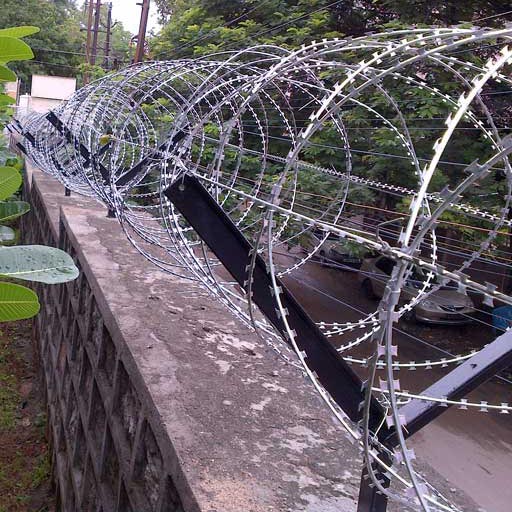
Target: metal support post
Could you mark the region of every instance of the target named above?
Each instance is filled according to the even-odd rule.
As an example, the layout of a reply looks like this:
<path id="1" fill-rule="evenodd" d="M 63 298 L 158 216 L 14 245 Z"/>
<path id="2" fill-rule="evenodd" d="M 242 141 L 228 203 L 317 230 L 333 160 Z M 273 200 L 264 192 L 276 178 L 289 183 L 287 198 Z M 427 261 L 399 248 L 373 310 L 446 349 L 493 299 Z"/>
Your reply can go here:
<path id="1" fill-rule="evenodd" d="M 386 512 L 388 500 L 386 496 L 378 491 L 374 485 L 368 473 L 367 467 L 364 467 L 362 474 L 358 498 L 358 505 L 357 512 Z M 387 489 L 390 483 L 390 479 L 386 476 L 378 465 L 374 463 L 374 471 L 382 486 Z M 380 458 L 390 464 L 389 456 L 381 451 L 380 454 Z"/>
<path id="2" fill-rule="evenodd" d="M 107 183 L 109 179 L 109 171 L 100 163 L 96 162 L 96 159 L 91 157 L 89 150 L 81 143 L 77 142 L 73 134 L 65 124 L 56 116 L 54 112 L 50 111 L 46 116 L 46 118 L 68 142 L 73 145 L 79 150 L 80 154 L 85 161 L 85 165 L 90 165 L 98 169 L 104 182 Z"/>
<path id="3" fill-rule="evenodd" d="M 246 264 L 250 259 L 251 245 L 200 182 L 193 176 L 182 174 L 164 193 L 243 288 L 246 277 Z M 422 395 L 442 399 L 443 403 L 415 399 L 400 408 L 400 415 L 405 418 L 404 431 L 408 438 L 448 409 L 449 404 L 446 400 L 457 400 L 466 395 L 501 370 L 512 364 L 512 330 L 499 337 L 492 343 L 423 392 Z M 359 405 L 363 398 L 360 379 L 337 353 L 284 285 L 278 279 L 278 285 L 282 289 L 281 300 L 288 313 L 289 320 L 296 332 L 295 340 L 300 350 L 304 350 L 310 369 L 315 371 L 320 382 L 353 422 L 360 418 Z M 283 322 L 275 308 L 275 299 L 271 292 L 270 276 L 261 257 L 257 256 L 253 276 L 253 301 L 289 343 Z M 358 512 L 386 512 L 387 498 L 376 489 L 365 469 L 362 476 L 359 497 Z M 382 428 L 378 434 L 379 441 L 391 451 L 398 443 L 394 429 Z M 381 407 L 375 400 L 370 415 L 370 428 L 373 429 L 382 418 L 383 412 Z M 389 480 L 382 468 L 376 467 L 375 471 L 381 485 L 385 488 L 389 485 Z M 391 465 L 390 455 L 381 450 L 380 457 L 386 464 Z"/>
<path id="4" fill-rule="evenodd" d="M 175 181 L 164 193 L 194 228 L 198 234 L 216 255 L 240 286 L 245 287 L 246 267 L 251 258 L 250 253 L 252 246 L 208 192 L 195 177 L 185 174 Z M 299 349 L 305 352 L 309 368 L 316 373 L 319 381 L 352 421 L 358 421 L 361 416 L 360 404 L 364 398 L 361 380 L 338 353 L 282 282 L 278 280 L 278 285 L 282 289 L 281 300 L 288 313 L 288 318 L 296 333 L 295 341 Z M 284 324 L 277 311 L 270 275 L 262 258 L 257 256 L 253 279 L 253 300 L 274 326 L 290 344 Z M 375 399 L 372 404 L 370 424 L 372 428 L 377 428 L 383 416 L 383 410 Z"/>
<path id="5" fill-rule="evenodd" d="M 91 65 L 95 65 L 96 61 L 98 42 L 98 37 L 100 20 L 101 8 L 101 0 L 97 0 L 95 9 L 94 26 L 93 35 L 92 48 L 90 62 Z"/>
<path id="6" fill-rule="evenodd" d="M 138 34 L 137 39 L 137 46 L 134 61 L 135 63 L 143 61 L 144 56 L 145 38 L 146 34 L 150 3 L 150 0 L 142 0 L 142 4 L 138 4 L 142 6 L 141 15 Z"/>
<path id="7" fill-rule="evenodd" d="M 491 343 L 429 387 L 419 394 L 441 400 L 440 402 L 415 399 L 399 408 L 399 413 L 404 419 L 404 436 L 408 438 L 446 411 L 450 406 L 449 401 L 459 400 L 471 392 L 498 373 L 512 364 L 512 330 L 506 332 L 497 338 Z M 381 441 L 389 445 L 397 445 L 396 433 L 392 431 L 381 436 Z"/>

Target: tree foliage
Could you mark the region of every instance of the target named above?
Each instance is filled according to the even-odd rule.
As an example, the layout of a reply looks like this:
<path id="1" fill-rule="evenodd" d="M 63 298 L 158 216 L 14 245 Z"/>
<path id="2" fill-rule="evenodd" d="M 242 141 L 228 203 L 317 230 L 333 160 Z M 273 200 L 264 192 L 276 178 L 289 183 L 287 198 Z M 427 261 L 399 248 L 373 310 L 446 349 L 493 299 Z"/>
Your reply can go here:
<path id="1" fill-rule="evenodd" d="M 266 0 L 156 0 L 163 28 L 153 42 L 155 55 L 165 55 L 172 58 L 184 56 L 203 55 L 224 47 L 237 48 L 256 43 L 267 43 L 293 47 L 322 37 L 357 36 L 391 25 L 449 25 L 486 18 L 485 25 L 501 24 L 505 20 L 498 15 L 510 11 L 510 2 L 506 0 L 400 0 Z"/>
<path id="2" fill-rule="evenodd" d="M 36 25 L 42 27 L 41 31 L 26 38 L 27 43 L 32 47 L 36 58 L 29 63 L 20 61 L 11 67 L 17 74 L 24 84 L 28 84 L 31 75 L 36 74 L 66 76 L 76 77 L 85 59 L 86 24 L 87 14 L 83 9 L 79 9 L 74 0 L 23 0 L 22 6 L 18 0 L 2 0 L 0 22 L 0 28 L 28 25 Z M 129 42 L 131 34 L 125 30 L 121 24 L 117 24 L 112 30 L 110 67 L 126 65 L 129 61 Z M 103 65 L 103 54 L 105 34 L 101 31 L 99 38 L 97 65 Z M 106 26 L 106 7 L 101 10 L 101 30 Z"/>
<path id="3" fill-rule="evenodd" d="M 26 38 L 27 42 L 32 48 L 37 58 L 30 63 L 20 62 L 11 67 L 26 84 L 31 74 L 45 74 L 65 76 L 74 76 L 76 67 L 83 58 L 75 53 L 82 51 L 81 46 L 84 35 L 80 32 L 79 19 L 79 12 L 73 2 L 69 1 L 24 0 L 23 5 L 17 0 L 2 0 L 2 13 L 0 17 L 0 28 L 28 25 L 37 25 L 44 29 Z"/>
<path id="4" fill-rule="evenodd" d="M 452 25 L 464 22 L 500 26 L 507 19 L 499 15 L 510 11 L 510 2 L 506 0 L 351 0 L 231 0 L 156 0 L 163 25 L 162 31 L 152 40 L 153 57 L 161 59 L 204 56 L 219 51 L 236 49 L 258 44 L 274 44 L 287 48 L 296 48 L 301 45 L 321 38 L 356 36 L 391 28 L 420 27 L 430 25 Z M 417 188 L 417 180 L 396 133 L 373 116 L 367 108 L 355 107 L 347 110 L 342 117 L 350 128 L 351 146 L 359 150 L 354 154 L 352 173 L 403 187 Z M 404 117 L 414 120 L 411 138 L 419 154 L 429 155 L 433 145 L 446 127 L 444 121 L 451 110 L 440 98 L 433 97 L 427 89 L 395 83 L 391 89 Z M 470 123 L 461 123 L 436 171 L 430 191 L 439 191 L 444 187 L 453 185 L 460 177 L 461 167 L 443 162 L 471 162 L 477 159 L 484 162 L 491 147 Z M 302 157 L 322 166 L 345 170 L 344 152 L 339 150 L 340 134 L 333 126 L 325 125 L 322 130 L 313 136 Z M 371 215 L 378 215 L 378 210 L 404 209 L 408 201 L 391 195 L 359 187 L 352 190 L 349 199 L 354 204 L 374 204 Z M 470 192 L 472 203 L 497 212 L 503 206 L 495 198 L 501 194 L 500 184 L 491 176 Z M 331 195 L 332 182 L 319 176 L 308 177 L 306 173 L 301 179 L 302 192 L 318 198 Z M 448 92 L 459 86 L 453 82 L 453 75 L 429 68 L 427 64 L 420 64 L 414 71 L 417 77 L 435 76 L 440 88 Z M 485 101 L 490 113 L 505 112 L 496 118 L 501 126 L 510 126 L 512 115 L 503 105 L 503 96 L 490 94 Z M 383 102 L 383 97 L 370 92 L 360 100 L 382 113 L 398 125 L 397 113 Z M 468 58 L 479 64 L 484 63 L 494 50 L 484 48 Z M 478 219 L 462 219 L 451 213 L 450 220 L 480 225 Z M 337 81 L 338 70 L 322 77 L 327 81 Z M 257 173 L 257 161 L 254 169 L 244 169 L 248 178 Z M 489 83 L 487 89 L 499 90 L 499 83 Z M 458 236 L 469 238 L 475 235 L 461 231 Z M 223 165 L 229 165 L 229 154 Z"/>

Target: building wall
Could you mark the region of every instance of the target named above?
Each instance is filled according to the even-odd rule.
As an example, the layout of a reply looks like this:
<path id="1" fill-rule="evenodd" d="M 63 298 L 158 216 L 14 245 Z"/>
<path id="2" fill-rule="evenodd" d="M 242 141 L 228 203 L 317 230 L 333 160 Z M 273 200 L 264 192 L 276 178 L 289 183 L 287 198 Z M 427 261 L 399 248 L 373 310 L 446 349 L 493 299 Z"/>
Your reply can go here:
<path id="1" fill-rule="evenodd" d="M 18 80 L 14 82 L 4 82 L 3 84 L 5 89 L 5 93 L 15 100 L 17 99 L 18 93 L 19 82 Z"/>
<path id="2" fill-rule="evenodd" d="M 73 95 L 76 89 L 76 79 L 74 78 L 54 76 L 38 75 L 32 75 L 31 94 L 34 97 L 58 100 L 67 100 Z"/>
<path id="3" fill-rule="evenodd" d="M 76 78 L 36 75 L 32 75 L 31 95 L 25 94 L 19 97 L 17 103 L 17 116 L 20 117 L 30 112 L 46 113 L 71 97 L 74 93 L 76 89 Z M 12 85 L 17 83 L 10 83 Z"/>
<path id="4" fill-rule="evenodd" d="M 45 384 L 52 450 L 52 466 L 56 483 L 57 511 L 105 512 L 109 511 L 130 512 L 155 511 L 179 512 L 184 510 L 170 469 L 169 442 L 153 423 L 154 419 L 143 405 L 145 389 L 130 376 L 130 363 L 123 355 L 118 333 L 114 334 L 105 323 L 98 296 L 94 294 L 87 273 L 83 271 L 74 283 L 55 286 L 36 286 L 43 309 L 34 322 L 33 333 L 37 343 L 43 380 Z M 27 241 L 61 247 L 73 256 L 78 267 L 82 269 L 83 263 L 69 234 L 68 226 L 59 220 L 60 233 L 56 231 L 57 209 L 51 219 L 37 184 L 29 197 L 34 212 L 23 228 Z"/>
<path id="5" fill-rule="evenodd" d="M 45 113 L 61 104 L 61 101 L 59 100 L 44 98 L 33 96 L 29 96 L 28 99 L 27 109 L 32 112 Z"/>

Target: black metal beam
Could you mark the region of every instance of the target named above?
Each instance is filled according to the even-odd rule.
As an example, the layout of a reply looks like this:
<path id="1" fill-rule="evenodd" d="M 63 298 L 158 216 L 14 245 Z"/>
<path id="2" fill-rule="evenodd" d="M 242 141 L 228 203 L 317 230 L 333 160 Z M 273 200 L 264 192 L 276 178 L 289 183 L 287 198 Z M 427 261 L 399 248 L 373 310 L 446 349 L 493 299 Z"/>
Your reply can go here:
<path id="1" fill-rule="evenodd" d="M 251 257 L 251 245 L 200 182 L 192 176 L 183 173 L 164 193 L 181 213 L 241 286 L 246 288 L 247 271 L 246 266 Z M 305 352 L 309 367 L 316 372 L 320 382 L 338 404 L 353 421 L 359 421 L 361 414 L 359 404 L 363 400 L 362 383 L 358 376 L 346 364 L 285 286 L 277 279 L 281 291 L 281 302 L 288 312 L 289 323 L 296 331 L 295 340 L 300 350 Z M 478 353 L 421 393 L 425 396 L 456 401 L 463 397 L 512 363 L 512 331 L 502 335 Z M 287 338 L 283 322 L 277 310 L 269 273 L 262 258 L 257 256 L 253 276 L 253 300 L 274 326 Z M 400 415 L 404 417 L 404 436 L 409 437 L 447 410 L 447 404 L 415 399 L 400 408 Z M 387 505 L 387 497 L 377 492 L 365 469 L 362 476 L 357 512 L 385 512 Z M 393 429 L 382 428 L 378 435 L 380 441 L 390 449 L 398 444 L 396 433 Z M 374 430 L 383 416 L 383 408 L 373 400 L 370 416 L 370 428 Z M 379 479 L 384 487 L 389 486 L 389 479 L 380 469 L 376 468 Z M 381 457 L 390 464 L 387 454 L 382 452 Z"/>
<path id="2" fill-rule="evenodd" d="M 92 158 L 90 152 L 83 144 L 78 142 L 69 128 L 56 116 L 54 112 L 50 111 L 46 116 L 46 119 L 58 130 L 60 134 L 64 136 L 69 143 L 74 145 L 79 150 L 80 154 L 85 160 L 85 165 L 92 165 L 97 167 L 104 182 L 108 183 L 110 178 L 108 170 L 100 163 L 96 159 Z"/>
<path id="3" fill-rule="evenodd" d="M 19 121 L 18 119 L 14 118 L 13 117 L 12 122 L 15 126 L 19 133 L 22 133 L 23 131 L 23 127 Z"/>
<path id="4" fill-rule="evenodd" d="M 357 512 L 386 512 L 388 501 L 387 496 L 379 492 L 373 482 L 369 475 L 367 466 L 363 467 L 358 498 L 358 505 Z M 371 462 L 376 477 L 384 488 L 388 488 L 390 484 L 390 479 L 385 473 L 380 465 L 375 462 Z M 380 459 L 384 461 L 388 466 L 391 466 L 392 462 L 388 454 L 379 449 Z"/>
<path id="5" fill-rule="evenodd" d="M 30 132 L 26 131 L 21 133 L 23 134 L 22 135 L 28 140 L 31 145 L 34 145 L 35 143 L 35 139 L 33 135 Z"/>
<path id="6" fill-rule="evenodd" d="M 500 371 L 512 365 L 512 331 L 507 331 L 472 357 L 454 369 L 420 394 L 425 396 L 456 401 L 462 398 L 491 378 Z M 400 408 L 399 414 L 404 417 L 404 434 L 406 438 L 411 436 L 447 410 L 449 406 L 436 402 L 414 399 Z M 396 433 L 392 431 L 386 435 L 381 437 L 382 441 L 389 445 L 397 445 Z"/>
<path id="7" fill-rule="evenodd" d="M 151 156 L 147 156 L 142 159 L 118 178 L 116 181 L 116 186 L 123 186 L 125 185 L 138 176 L 143 169 L 151 162 L 152 158 Z M 159 146 L 155 152 L 156 153 L 160 152 L 165 150 L 168 145 L 176 145 L 186 136 L 186 132 L 180 130 L 174 135 L 170 141 L 166 141 Z"/>
<path id="8" fill-rule="evenodd" d="M 246 267 L 250 260 L 252 247 L 245 237 L 196 178 L 183 173 L 164 193 L 190 224 L 241 286 L 245 288 L 247 275 Z M 282 289 L 281 300 L 288 313 L 289 323 L 296 332 L 295 342 L 300 350 L 305 352 L 309 368 L 316 372 L 319 381 L 352 421 L 358 421 L 361 417 L 360 405 L 364 398 L 361 380 L 342 358 L 282 282 L 278 280 L 278 286 Z M 285 327 L 277 309 L 270 275 L 262 258 L 257 256 L 253 276 L 252 292 L 254 302 L 283 336 L 287 340 Z M 375 429 L 383 418 L 384 411 L 376 400 L 372 400 L 370 419 L 370 428 Z"/>
<path id="9" fill-rule="evenodd" d="M 13 120 L 17 122 L 14 124 L 10 123 L 6 125 L 6 127 L 11 134 L 18 134 L 25 138 L 32 145 L 36 144 L 35 143 L 35 139 L 33 135 L 29 132 L 27 131 L 23 131 L 23 129 L 17 120 Z"/>
<path id="10" fill-rule="evenodd" d="M 23 154 L 27 155 L 27 151 L 25 147 L 22 143 L 18 142 L 17 141 L 16 146 Z"/>
<path id="11" fill-rule="evenodd" d="M 73 144 L 78 148 L 81 155 L 86 161 L 86 164 L 91 163 L 98 168 L 102 177 L 106 184 L 109 180 L 109 172 L 101 163 L 97 162 L 97 158 L 92 158 L 88 149 L 82 144 L 77 142 L 73 134 L 69 129 L 58 117 L 52 110 L 46 116 L 47 120 L 64 136 L 69 143 Z M 147 156 L 141 160 L 119 177 L 116 181 L 116 186 L 124 186 L 137 176 L 152 160 L 152 156 Z M 186 135 L 186 131 L 180 130 L 172 137 L 170 141 L 166 141 L 157 148 L 156 152 L 164 151 L 168 145 L 177 145 Z M 102 155 L 108 150 L 112 142 L 109 142 L 98 151 L 98 156 Z"/>

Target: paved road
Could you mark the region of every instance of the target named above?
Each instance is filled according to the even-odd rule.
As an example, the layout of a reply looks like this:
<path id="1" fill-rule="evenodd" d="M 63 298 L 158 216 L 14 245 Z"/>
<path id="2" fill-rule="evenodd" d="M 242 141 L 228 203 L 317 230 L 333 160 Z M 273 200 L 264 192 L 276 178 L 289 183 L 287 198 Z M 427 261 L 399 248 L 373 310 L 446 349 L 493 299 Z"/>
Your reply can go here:
<path id="1" fill-rule="evenodd" d="M 512 415 L 452 409 L 411 438 L 410 442 L 420 459 L 426 462 L 450 482 L 451 486 L 459 488 L 469 495 L 486 512 L 510 512 L 512 508 L 512 487 L 510 480 L 512 473 Z M 344 322 L 361 318 L 359 311 L 369 312 L 375 309 L 376 303 L 367 299 L 360 289 L 356 273 L 322 267 L 316 263 L 309 263 L 284 281 L 297 298 L 316 320 Z M 468 346 L 478 347 L 488 342 L 493 333 L 487 327 L 479 325 L 440 327 L 430 327 L 401 321 L 398 326 L 402 331 L 396 333 L 396 341 L 399 347 L 399 360 L 406 361 L 436 360 L 446 356 L 434 347 L 455 349 L 460 344 L 460 353 Z M 491 403 L 512 402 L 512 385 L 494 380 L 480 387 L 467 398 L 477 401 L 485 400 Z M 420 391 L 439 378 L 446 370 L 433 370 L 400 371 L 401 388 L 411 391 Z M 365 355 L 365 349 L 360 347 L 353 355 Z M 286 263 L 289 258 L 281 255 L 281 263 Z M 337 341 L 347 342 L 348 338 Z"/>

